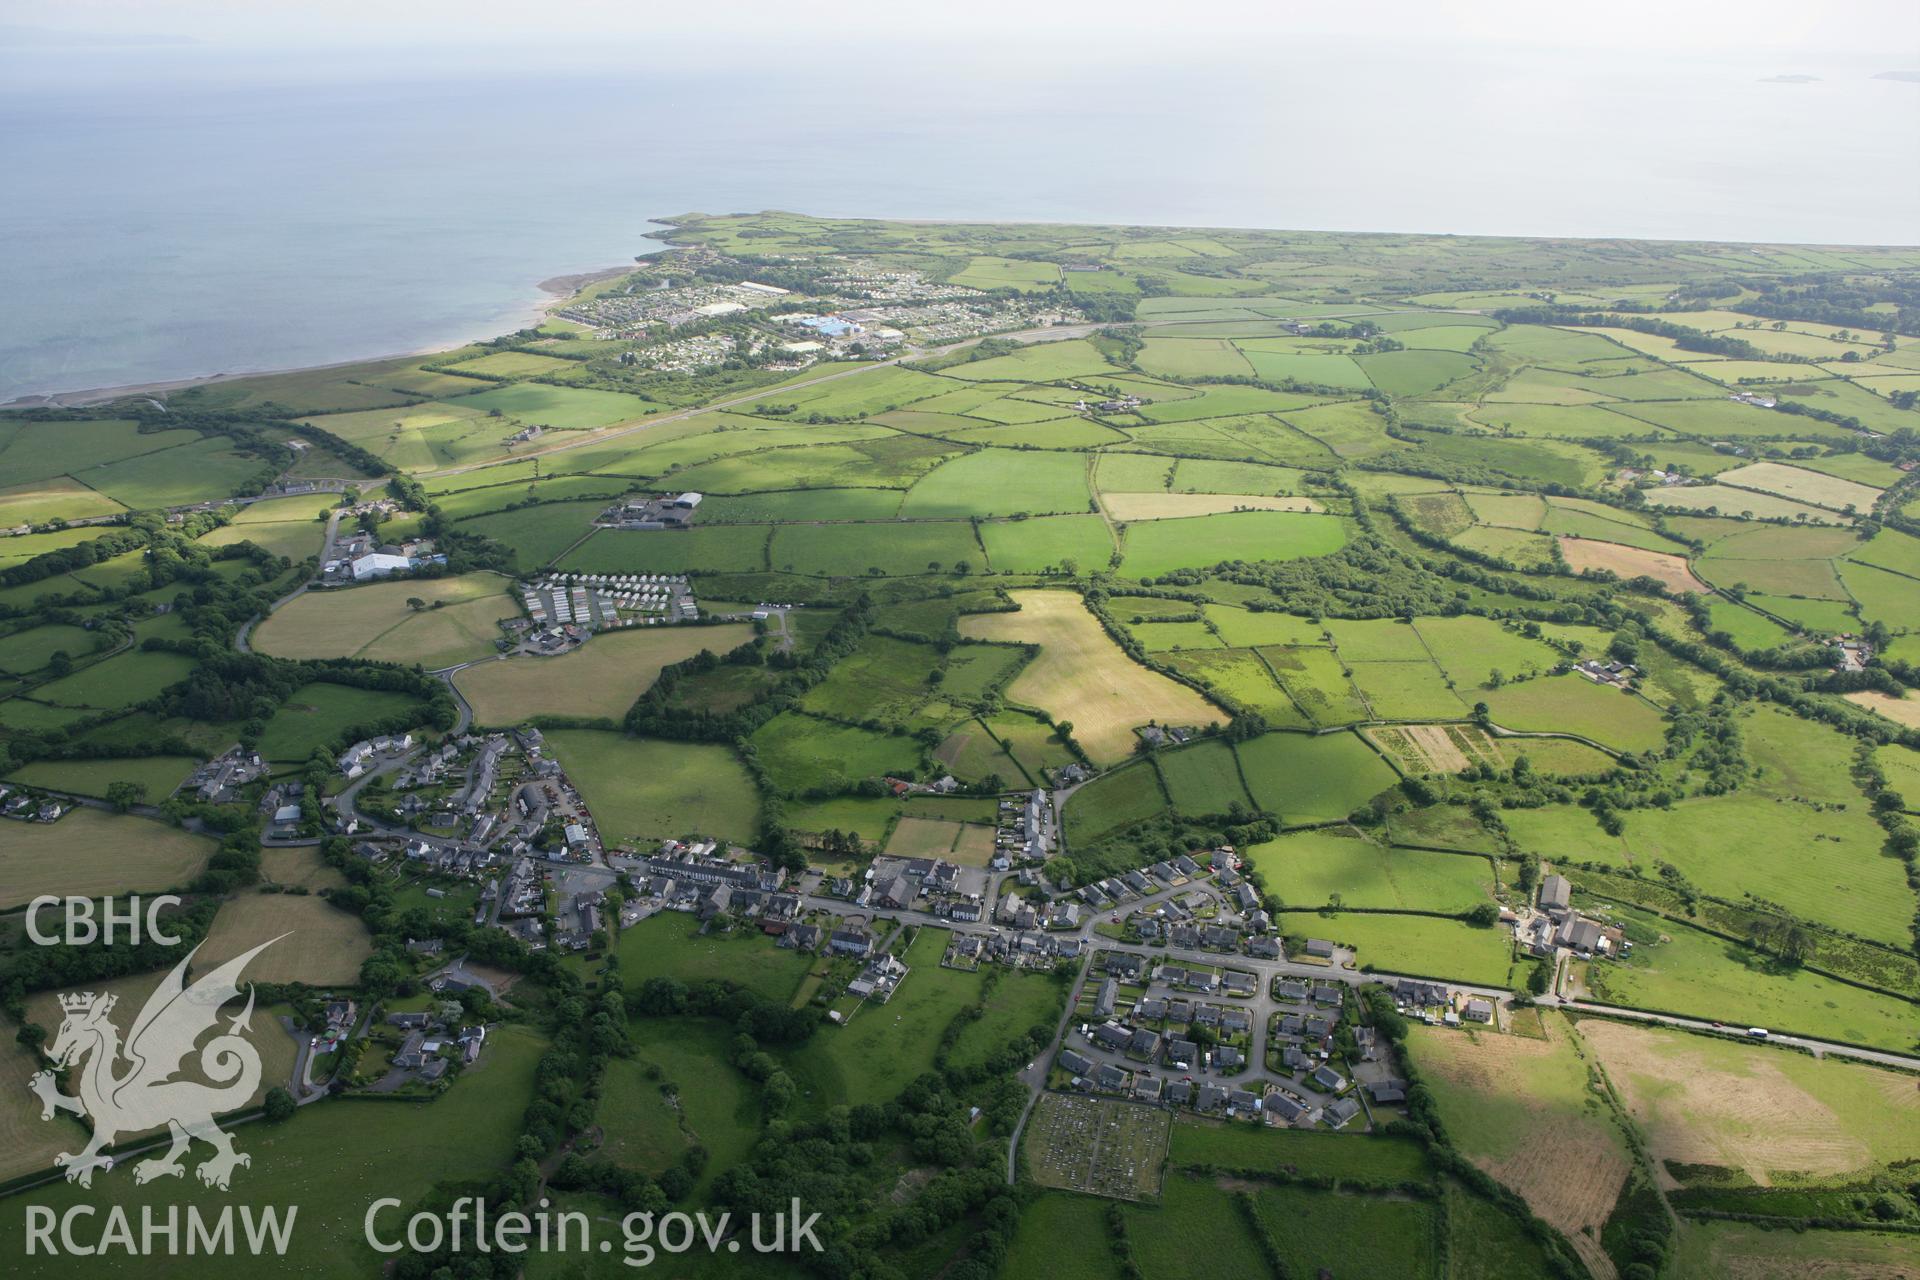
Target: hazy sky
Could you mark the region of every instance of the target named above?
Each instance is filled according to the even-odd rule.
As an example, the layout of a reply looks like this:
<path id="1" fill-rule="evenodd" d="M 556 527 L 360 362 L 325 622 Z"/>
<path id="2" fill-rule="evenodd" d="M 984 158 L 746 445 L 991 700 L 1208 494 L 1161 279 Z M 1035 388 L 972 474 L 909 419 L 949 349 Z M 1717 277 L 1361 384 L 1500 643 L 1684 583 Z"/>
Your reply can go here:
<path id="1" fill-rule="evenodd" d="M 1602 6 L 1533 0 L 1379 0 L 1356 4 L 1300 3 L 1296 0 L 1201 0 L 1175 5 L 1107 0 L 952 0 L 840 0 L 825 6 L 755 0 L 675 6 L 623 0 L 573 0 L 546 6 L 511 0 L 332 0 L 319 4 L 264 0 L 0 0 L 0 24 L 102 37 L 183 37 L 210 43 L 328 45 L 536 43 L 604 45 L 609 39 L 679 37 L 781 45 L 793 51 L 829 50 L 847 43 L 922 41 L 995 47 L 1008 57 L 1073 58 L 1076 49 L 1129 47 L 1170 53 L 1245 50 L 1305 37 L 1332 36 L 1433 43 L 1437 54 L 1450 45 L 1528 45 L 1664 53 L 1759 50 L 1828 55 L 1849 53 L 1896 62 L 1920 49 L 1920 5 L 1903 0 L 1620 0 Z"/>

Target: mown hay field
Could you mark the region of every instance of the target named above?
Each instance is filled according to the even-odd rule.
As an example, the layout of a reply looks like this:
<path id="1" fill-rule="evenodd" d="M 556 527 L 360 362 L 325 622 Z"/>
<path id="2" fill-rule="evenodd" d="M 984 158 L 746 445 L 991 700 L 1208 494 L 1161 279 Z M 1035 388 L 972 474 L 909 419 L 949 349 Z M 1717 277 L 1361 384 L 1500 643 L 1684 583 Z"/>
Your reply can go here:
<path id="1" fill-rule="evenodd" d="M 1151 721 L 1171 725 L 1204 725 L 1226 716 L 1196 692 L 1132 661 L 1111 639 L 1077 594 L 1061 591 L 1021 590 L 1010 593 L 1019 612 L 969 616 L 960 620 L 962 635 L 1040 645 L 1040 655 L 1012 681 L 1005 694 L 1010 702 L 1042 707 L 1058 721 L 1072 721 L 1074 739 L 1096 762 L 1113 763 L 1132 751 L 1133 729 Z"/>
<path id="2" fill-rule="evenodd" d="M 471 703 L 475 719 L 481 725 L 512 726 L 539 716 L 604 717 L 617 721 L 657 679 L 662 669 L 708 650 L 722 656 L 753 638 L 748 624 L 640 628 L 597 635 L 579 649 L 556 657 L 518 656 L 468 667 L 454 677 L 454 685 Z"/>
<path id="3" fill-rule="evenodd" d="M 53 824 L 10 822 L 5 840 L 0 842 L 0 908 L 16 907 L 41 894 L 92 896 L 184 887 L 202 868 L 215 849 L 213 840 L 151 820 L 82 807 L 69 813 Z"/>
<path id="4" fill-rule="evenodd" d="M 516 615 L 520 608 L 506 592 L 507 579 L 492 573 L 475 573 L 455 577 L 390 582 L 328 591 L 308 591 L 273 614 L 255 629 L 251 641 L 262 652 L 285 658 L 357 657 L 420 664 L 431 670 L 493 653 L 498 621 Z M 429 608 L 414 611 L 406 602 L 410 599 L 423 600 Z"/>

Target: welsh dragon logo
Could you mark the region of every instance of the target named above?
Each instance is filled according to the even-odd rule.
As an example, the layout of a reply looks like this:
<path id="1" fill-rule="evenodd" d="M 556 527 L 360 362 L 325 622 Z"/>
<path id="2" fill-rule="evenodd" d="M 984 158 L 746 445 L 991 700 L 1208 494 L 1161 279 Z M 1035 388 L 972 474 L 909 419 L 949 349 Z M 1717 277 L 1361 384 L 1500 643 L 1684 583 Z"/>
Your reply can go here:
<path id="1" fill-rule="evenodd" d="M 262 1075 L 259 1054 L 242 1034 L 255 1006 L 251 984 L 242 1013 L 227 1020 L 229 1028 L 199 1048 L 198 1070 L 211 1084 L 176 1077 L 202 1037 L 220 1023 L 219 1009 L 240 994 L 238 978 L 245 965 L 277 937 L 233 959 L 188 987 L 184 977 L 198 947 L 176 966 L 145 1003 L 122 1044 L 119 1029 L 108 1019 L 118 998 L 90 992 L 60 996 L 64 1019 L 46 1054 L 56 1068 L 77 1069 L 78 1096 L 60 1094 L 53 1070 L 41 1070 L 30 1079 L 27 1087 L 41 1099 L 43 1122 L 62 1109 L 91 1120 L 93 1134 L 81 1153 L 55 1156 L 68 1181 L 89 1187 L 94 1170 L 112 1171 L 114 1157 L 101 1151 L 122 1134 L 137 1134 L 165 1126 L 172 1141 L 166 1152 L 134 1165 L 135 1183 L 185 1174 L 181 1161 L 195 1138 L 215 1147 L 215 1155 L 194 1170 L 202 1182 L 225 1191 L 236 1168 L 251 1164 L 214 1120 L 215 1115 L 241 1107 L 253 1096 Z"/>

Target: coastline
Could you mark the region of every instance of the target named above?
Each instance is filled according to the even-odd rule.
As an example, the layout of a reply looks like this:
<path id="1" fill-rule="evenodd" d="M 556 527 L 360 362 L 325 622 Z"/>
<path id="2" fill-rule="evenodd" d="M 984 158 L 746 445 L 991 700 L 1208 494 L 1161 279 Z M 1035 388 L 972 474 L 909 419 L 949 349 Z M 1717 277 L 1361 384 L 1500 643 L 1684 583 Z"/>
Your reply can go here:
<path id="1" fill-rule="evenodd" d="M 36 408 L 86 408 L 130 397 L 160 398 L 189 388 L 255 377 L 316 372 L 439 354 L 497 335 L 485 334 L 452 341 L 438 342 L 409 350 L 313 364 L 230 371 L 18 397 L 0 404 L 0 412 Z M 549 277 L 533 286 L 545 296 L 525 302 L 521 322 L 499 332 L 509 332 L 543 322 L 555 307 L 591 283 L 630 272 L 641 259 L 637 257 L 623 264 Z"/>

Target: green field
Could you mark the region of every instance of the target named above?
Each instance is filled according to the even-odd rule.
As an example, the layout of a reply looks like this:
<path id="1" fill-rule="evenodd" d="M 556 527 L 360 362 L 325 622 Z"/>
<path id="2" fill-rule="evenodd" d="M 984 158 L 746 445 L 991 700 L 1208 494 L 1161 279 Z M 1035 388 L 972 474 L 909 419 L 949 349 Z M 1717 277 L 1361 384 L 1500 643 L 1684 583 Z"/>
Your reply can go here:
<path id="1" fill-rule="evenodd" d="M 1339 520 L 1326 516 L 1300 513 L 1255 511 L 1137 522 L 1126 527 L 1119 573 L 1129 577 L 1153 578 L 1177 569 L 1202 568 L 1229 561 L 1281 561 L 1332 554 L 1347 542 L 1347 532 Z"/>
<path id="2" fill-rule="evenodd" d="M 1512 945 L 1511 933 L 1497 928 L 1482 928 L 1452 920 L 1426 916 L 1344 912 L 1288 912 L 1276 917 L 1276 926 L 1289 935 L 1321 937 L 1355 948 L 1357 963 L 1383 972 L 1446 979 L 1494 987 L 1508 987 Z"/>
<path id="3" fill-rule="evenodd" d="M 1490 863 L 1481 857 L 1386 848 L 1347 830 L 1298 832 L 1248 849 L 1245 855 L 1265 876 L 1268 889 L 1289 906 L 1305 908 L 1334 904 L 1360 908 L 1463 912 L 1490 898 L 1493 877 Z"/>
<path id="4" fill-rule="evenodd" d="M 334 750 L 347 730 L 377 724 L 416 710 L 419 705 L 405 695 L 328 683 L 303 685 L 269 720 L 258 749 L 269 760 L 293 763 L 303 762 L 317 749 Z"/>
<path id="5" fill-rule="evenodd" d="M 754 832 L 759 798 L 750 776 L 725 747 L 645 740 L 597 730 L 562 730 L 547 735 L 547 742 L 593 813 L 605 843 L 631 840 L 640 842 L 695 833 L 734 840 L 748 840 Z"/>
<path id="6" fill-rule="evenodd" d="M 1316 735 L 1272 733 L 1236 747 L 1248 788 L 1257 804 L 1292 825 L 1340 819 L 1395 783 L 1395 772 L 1353 732 Z"/>

